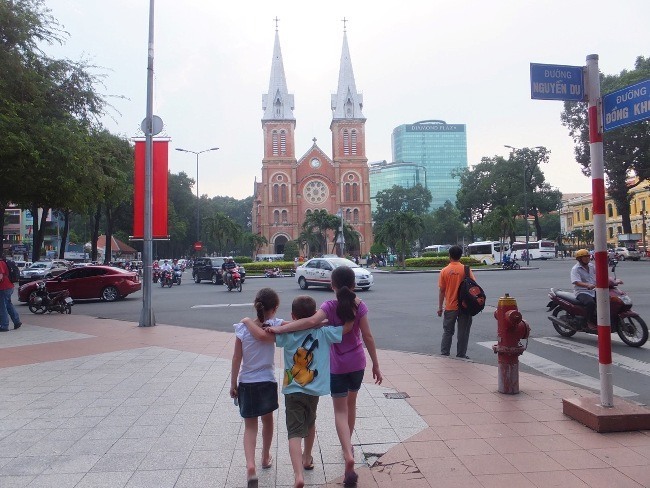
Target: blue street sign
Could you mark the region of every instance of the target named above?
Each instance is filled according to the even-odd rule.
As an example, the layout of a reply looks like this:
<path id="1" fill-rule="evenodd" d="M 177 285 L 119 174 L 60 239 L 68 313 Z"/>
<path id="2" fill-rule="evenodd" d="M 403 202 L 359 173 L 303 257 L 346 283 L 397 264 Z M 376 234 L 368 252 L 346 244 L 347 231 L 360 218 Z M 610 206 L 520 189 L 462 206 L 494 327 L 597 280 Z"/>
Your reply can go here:
<path id="1" fill-rule="evenodd" d="M 650 79 L 649 79 L 603 96 L 603 127 L 604 131 L 611 130 L 621 126 L 644 120 L 650 118 Z"/>
<path id="2" fill-rule="evenodd" d="M 585 100 L 585 93 L 583 77 L 583 67 L 556 65 L 551 65 L 531 63 L 530 66 L 531 90 L 531 99 L 581 101 Z"/>

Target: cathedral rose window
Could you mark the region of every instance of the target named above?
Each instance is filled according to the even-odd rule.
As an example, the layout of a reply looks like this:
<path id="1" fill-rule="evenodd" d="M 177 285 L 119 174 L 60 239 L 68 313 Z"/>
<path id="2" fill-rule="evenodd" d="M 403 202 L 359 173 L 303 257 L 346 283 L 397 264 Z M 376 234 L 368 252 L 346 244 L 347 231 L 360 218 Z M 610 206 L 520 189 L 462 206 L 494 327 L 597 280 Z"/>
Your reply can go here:
<path id="1" fill-rule="evenodd" d="M 329 194 L 327 187 L 322 181 L 314 180 L 307 183 L 304 190 L 304 194 L 306 199 L 311 203 L 316 204 L 321 203 L 326 200 Z"/>

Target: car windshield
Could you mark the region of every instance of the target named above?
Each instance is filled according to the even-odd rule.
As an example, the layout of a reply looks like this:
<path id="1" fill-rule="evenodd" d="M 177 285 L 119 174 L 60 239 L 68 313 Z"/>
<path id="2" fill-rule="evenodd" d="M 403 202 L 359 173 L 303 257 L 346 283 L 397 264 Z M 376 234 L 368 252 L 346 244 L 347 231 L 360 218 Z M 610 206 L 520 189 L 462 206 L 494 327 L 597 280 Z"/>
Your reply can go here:
<path id="1" fill-rule="evenodd" d="M 48 267 L 47 263 L 38 262 L 33 264 L 28 268 L 31 269 L 44 269 Z"/>
<path id="2" fill-rule="evenodd" d="M 358 268 L 359 266 L 355 263 L 354 262 L 344 258 L 330 258 L 332 259 L 328 259 L 328 260 L 334 267 L 347 266 L 351 268 Z"/>

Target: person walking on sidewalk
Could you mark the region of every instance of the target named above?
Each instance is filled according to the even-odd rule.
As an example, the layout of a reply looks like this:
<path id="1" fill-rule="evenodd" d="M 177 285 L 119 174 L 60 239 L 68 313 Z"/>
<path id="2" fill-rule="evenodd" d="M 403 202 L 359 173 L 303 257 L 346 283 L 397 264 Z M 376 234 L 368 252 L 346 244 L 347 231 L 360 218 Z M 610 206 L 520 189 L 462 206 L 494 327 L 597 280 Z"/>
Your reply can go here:
<path id="1" fill-rule="evenodd" d="M 275 376 L 275 367 L 274 362 L 275 346 L 272 340 L 264 342 L 256 339 L 245 323 L 234 324 L 236 339 L 232 362 L 230 395 L 239 406 L 240 414 L 244 419 L 245 427 L 243 441 L 247 473 L 247 488 L 255 488 L 259 485 L 256 472 L 255 453 L 258 428 L 258 417 L 262 422 L 262 449 L 261 458 L 262 468 L 267 469 L 272 467 L 272 457 L 270 453 L 274 429 L 273 412 L 278 409 L 278 388 Z M 253 303 L 258 317 L 250 327 L 261 330 L 262 326 L 275 327 L 280 326 L 284 321 L 275 317 L 280 302 L 277 293 L 270 288 L 262 288 L 257 294 Z"/>
<path id="2" fill-rule="evenodd" d="M 14 283 L 10 280 L 8 267 L 4 255 L 0 261 L 0 332 L 5 332 L 9 330 L 9 317 L 13 321 L 14 329 L 20 328 L 22 324 L 18 313 L 12 304 L 11 297 L 14 291 Z"/>
<path id="3" fill-rule="evenodd" d="M 458 303 L 458 293 L 459 287 L 465 276 L 465 267 L 460 261 L 462 254 L 462 248 L 455 244 L 449 250 L 450 263 L 441 270 L 438 281 L 439 289 L 439 307 L 437 313 L 438 317 L 443 316 L 443 331 L 440 354 L 449 357 L 456 324 L 458 325 L 457 348 L 456 357 L 468 359 L 467 350 L 472 319 L 471 314 L 461 313 Z M 470 278 L 475 279 L 473 274 L 470 269 Z"/>

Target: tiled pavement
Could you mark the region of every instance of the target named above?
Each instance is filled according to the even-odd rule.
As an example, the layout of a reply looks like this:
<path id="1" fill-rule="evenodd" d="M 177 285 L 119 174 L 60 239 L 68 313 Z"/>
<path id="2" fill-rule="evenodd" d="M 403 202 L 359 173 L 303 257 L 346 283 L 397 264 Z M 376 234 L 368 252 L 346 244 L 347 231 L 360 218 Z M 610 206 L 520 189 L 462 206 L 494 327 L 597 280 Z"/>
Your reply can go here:
<path id="1" fill-rule="evenodd" d="M 242 444 L 243 424 L 228 394 L 233 334 L 163 325 L 140 329 L 137 324 L 77 315 L 34 316 L 22 309 L 23 328 L 0 335 L 0 487 L 244 487 L 245 473 Z M 358 423 L 353 439 L 361 487 L 603 487 L 650 487 L 650 431 L 598 434 L 562 415 L 561 399 L 594 394 L 538 375 L 520 374 L 520 395 L 502 395 L 496 392 L 497 368 L 455 359 L 379 350 L 385 381 L 381 387 L 366 382 L 359 396 Z M 310 486 L 341 486 L 343 462 L 332 418 L 331 401 L 324 397 L 319 405 L 314 471 L 305 473 Z M 261 486 L 291 486 L 293 478 L 289 461 L 282 403 L 276 421 L 273 468 L 258 471 Z M 388 399 L 385 393 L 407 393 L 407 399 Z M 279 351 L 276 365 L 282 366 Z"/>

